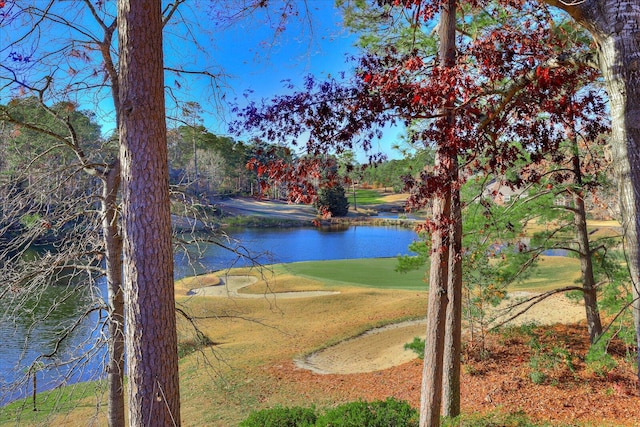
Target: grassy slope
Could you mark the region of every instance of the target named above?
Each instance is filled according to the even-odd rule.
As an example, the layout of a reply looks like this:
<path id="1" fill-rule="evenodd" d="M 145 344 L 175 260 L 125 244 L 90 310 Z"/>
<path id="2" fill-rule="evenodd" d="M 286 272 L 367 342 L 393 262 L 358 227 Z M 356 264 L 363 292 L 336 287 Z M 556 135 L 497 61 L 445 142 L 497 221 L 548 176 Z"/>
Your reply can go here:
<path id="1" fill-rule="evenodd" d="M 356 198 L 358 205 L 365 205 L 380 204 L 384 202 L 381 195 L 379 191 L 375 190 L 365 189 L 356 189 Z M 353 191 L 347 191 L 346 195 L 351 203 L 353 203 Z"/>

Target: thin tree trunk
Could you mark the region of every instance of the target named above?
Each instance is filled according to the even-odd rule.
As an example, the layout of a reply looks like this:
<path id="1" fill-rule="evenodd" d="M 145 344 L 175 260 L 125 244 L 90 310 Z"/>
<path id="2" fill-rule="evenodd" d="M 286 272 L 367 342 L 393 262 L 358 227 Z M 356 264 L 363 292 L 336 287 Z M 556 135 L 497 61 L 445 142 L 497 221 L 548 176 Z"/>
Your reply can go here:
<path id="1" fill-rule="evenodd" d="M 109 360 L 107 369 L 108 391 L 108 409 L 107 420 L 109 427 L 124 427 L 125 423 L 124 388 L 124 345 L 124 298 L 122 286 L 122 238 L 119 230 L 117 197 L 120 183 L 120 169 L 118 161 L 111 165 L 103 182 L 102 207 L 103 220 L 102 225 L 105 245 L 106 261 L 106 271 L 108 294 L 108 302 L 110 310 L 109 325 Z"/>
<path id="2" fill-rule="evenodd" d="M 118 193 L 120 189 L 121 172 L 119 160 L 109 166 L 103 179 L 102 211 L 103 217 L 103 232 L 105 244 L 106 260 L 106 271 L 108 291 L 108 304 L 110 309 L 109 330 L 109 360 L 107 370 L 108 392 L 108 401 L 107 422 L 109 427 L 125 427 L 124 364 L 125 337 L 124 325 L 125 319 L 124 294 L 122 274 L 123 263 L 122 258 L 123 245 L 119 222 L 118 201 Z M 111 93 L 116 114 L 116 123 L 119 123 L 119 77 L 111 55 L 111 50 L 114 32 L 117 26 L 116 19 L 111 24 L 103 26 L 104 35 L 98 46 L 102 56 L 104 67 L 108 75 L 111 86 Z"/>
<path id="3" fill-rule="evenodd" d="M 130 426 L 180 426 L 180 404 L 171 229 L 164 94 L 161 1 L 157 0 L 118 0 L 118 33 L 120 85 L 120 160 L 122 172 L 125 296 L 126 308 L 126 343 Z"/>
<path id="4" fill-rule="evenodd" d="M 447 306 L 448 300 L 447 296 L 449 263 L 449 227 L 443 227 L 450 216 L 450 208 L 451 198 L 449 189 L 445 189 L 433 202 L 433 220 L 436 224 L 432 234 L 432 247 L 430 261 L 429 292 L 427 322 L 422 378 L 419 427 L 430 427 L 439 426 L 441 409 L 442 393 L 443 360 Z M 437 157 L 436 164 L 440 161 Z"/>
<path id="5" fill-rule="evenodd" d="M 593 270 L 592 255 L 587 225 L 586 212 L 583 193 L 583 185 L 580 156 L 574 117 L 572 112 L 569 112 L 570 125 L 568 127 L 570 146 L 574 188 L 568 189 L 573 199 L 573 208 L 571 209 L 576 229 L 576 237 L 581 268 L 582 290 L 585 307 L 588 331 L 590 339 L 590 343 L 594 343 L 598 336 L 602 335 L 602 326 L 597 303 L 597 294 L 596 283 Z"/>
<path id="6" fill-rule="evenodd" d="M 455 186 L 452 190 L 451 212 L 452 226 L 449 246 L 448 302 L 446 316 L 446 323 L 443 382 L 443 416 L 448 417 L 457 417 L 460 413 L 460 388 L 462 309 L 462 217 L 460 191 Z M 458 169 L 457 158 L 453 158 L 452 176 L 458 177 Z"/>
<path id="7" fill-rule="evenodd" d="M 585 307 L 588 332 L 592 345 L 602 333 L 602 325 L 597 304 L 597 295 L 596 282 L 593 271 L 592 254 L 587 224 L 585 204 L 582 189 L 583 184 L 581 166 L 577 136 L 574 129 L 570 129 L 570 136 L 572 155 L 573 178 L 576 189 L 572 190 L 573 202 L 573 213 L 574 223 L 576 227 L 576 233 L 581 270 L 583 297 Z"/>
<path id="8" fill-rule="evenodd" d="M 597 304 L 597 292 L 595 279 L 593 271 L 592 255 L 589 238 L 586 219 L 586 211 L 583 196 L 579 191 L 575 191 L 573 195 L 575 212 L 574 217 L 574 223 L 576 226 L 576 233 L 578 240 L 578 246 L 582 278 L 583 299 L 585 305 L 587 324 L 590 341 L 592 344 L 602 333 L 602 326 L 599 311 Z"/>
<path id="9" fill-rule="evenodd" d="M 444 402 L 444 416 L 456 416 L 460 409 L 460 394 L 461 300 L 462 268 L 460 255 L 462 235 L 459 191 L 453 189 L 452 183 L 458 178 L 457 150 L 451 146 L 451 141 L 439 141 L 436 166 L 447 177 L 443 193 L 435 199 L 433 220 L 439 225 L 432 236 L 432 244 L 427 335 L 425 342 L 425 354 L 421 395 L 420 426 L 439 426 L 441 405 Z M 442 4 L 440 14 L 440 39 L 439 52 L 441 66 L 448 68 L 456 67 L 455 31 L 457 0 L 449 0 Z M 448 130 L 456 124 L 453 114 L 453 97 L 445 106 L 446 118 L 442 125 L 449 129 L 442 129 L 443 136 L 449 134 Z"/>

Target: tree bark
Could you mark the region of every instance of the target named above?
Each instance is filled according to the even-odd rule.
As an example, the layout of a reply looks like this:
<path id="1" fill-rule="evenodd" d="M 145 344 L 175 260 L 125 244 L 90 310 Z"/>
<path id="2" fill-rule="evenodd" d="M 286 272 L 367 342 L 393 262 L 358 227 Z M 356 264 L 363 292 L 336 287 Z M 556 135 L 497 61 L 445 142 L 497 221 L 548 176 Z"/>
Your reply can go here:
<path id="1" fill-rule="evenodd" d="M 460 387 L 461 353 L 462 307 L 462 216 L 460 190 L 455 186 L 452 190 L 451 203 L 451 210 L 452 226 L 449 244 L 448 302 L 446 316 L 446 325 L 444 359 L 443 392 L 443 416 L 452 418 L 460 415 Z M 458 177 L 458 167 L 457 158 L 453 157 L 452 176 Z"/>
<path id="2" fill-rule="evenodd" d="M 109 427 L 124 427 L 125 423 L 124 388 L 124 343 L 124 298 L 122 286 L 122 237 L 119 230 L 117 197 L 120 184 L 120 168 L 117 161 L 112 164 L 103 180 L 103 190 L 101 206 L 103 218 L 102 227 L 104 237 L 106 258 L 106 273 L 108 293 L 109 315 L 109 339 L 108 348 L 109 358 L 107 370 L 108 390 L 108 407 L 107 420 Z"/>
<path id="3" fill-rule="evenodd" d="M 597 0 L 590 0 L 578 2 L 563 2 L 559 0 L 546 0 L 547 3 L 565 10 L 580 24 L 590 31 L 596 43 L 600 68 L 604 78 L 609 97 L 612 123 L 611 146 L 619 195 L 624 243 L 632 283 L 633 301 L 632 309 L 637 342 L 640 343 L 640 251 L 638 238 L 640 230 L 640 41 L 638 34 L 640 23 L 640 0 L 621 0 L 617 1 Z M 637 363 L 640 368 L 640 351 Z M 640 385 L 640 370 L 638 380 Z"/>
<path id="4" fill-rule="evenodd" d="M 581 270 L 583 295 L 586 313 L 587 325 L 590 341 L 593 344 L 602 333 L 602 326 L 599 311 L 597 304 L 597 292 L 595 279 L 593 271 L 592 255 L 589 238 L 586 219 L 586 211 L 583 196 L 579 191 L 575 191 L 573 195 L 575 212 L 574 215 L 574 223 L 576 227 L 576 231 Z"/>
<path id="5" fill-rule="evenodd" d="M 637 343 L 640 343 L 640 254 L 638 237 L 640 232 L 640 47 L 637 36 L 639 13 L 632 17 L 624 14 L 618 18 L 618 23 L 624 23 L 625 31 L 616 37 L 610 37 L 599 44 L 601 68 L 605 79 L 609 96 L 612 119 L 611 145 L 619 196 L 625 252 L 628 260 L 633 292 L 633 314 Z M 634 11 L 640 9 L 640 2 L 635 1 Z M 628 29 L 631 18 L 636 27 Z M 638 366 L 640 369 L 640 352 L 638 352 Z"/>
<path id="6" fill-rule="evenodd" d="M 572 187 L 566 188 L 573 200 L 573 207 L 568 209 L 572 214 L 575 227 L 577 250 L 580 262 L 582 283 L 582 291 L 585 308 L 590 343 L 593 344 L 602 333 L 602 325 L 597 302 L 597 290 L 593 267 L 592 253 L 587 224 L 587 216 L 584 198 L 584 187 L 578 137 L 575 128 L 575 119 L 572 111 L 569 111 L 569 125 L 567 126 L 570 156 L 572 171 Z"/>
<path id="7" fill-rule="evenodd" d="M 124 244 L 124 272 L 125 282 L 127 371 L 129 379 L 129 426 L 180 426 L 180 407 L 175 306 L 169 201 L 168 168 L 164 94 L 161 1 L 157 0 L 118 0 L 119 69 L 120 75 L 119 107 L 120 158 L 122 177 Z"/>
<path id="8" fill-rule="evenodd" d="M 443 226 L 450 216 L 450 210 L 451 196 L 449 187 L 436 197 L 433 204 L 433 220 L 436 225 L 432 233 L 432 247 L 430 261 L 429 290 L 427 321 L 421 389 L 420 414 L 419 427 L 432 427 L 439 426 L 441 409 L 442 395 L 443 360 L 446 321 L 449 260 L 449 243 L 450 233 L 447 227 Z M 436 164 L 440 161 L 437 157 Z"/>
<path id="9" fill-rule="evenodd" d="M 433 220 L 436 225 L 432 233 L 432 241 L 427 326 L 421 392 L 420 418 L 419 423 L 420 427 L 432 427 L 439 426 L 441 413 L 445 343 L 445 335 L 454 332 L 446 329 L 449 298 L 448 292 L 451 281 L 449 277 L 450 271 L 456 272 L 450 263 L 456 256 L 451 254 L 452 244 L 451 239 L 455 237 L 451 222 L 452 186 L 455 171 L 457 171 L 457 151 L 446 138 L 454 124 L 453 115 L 453 106 L 454 98 L 451 97 L 444 107 L 447 117 L 443 120 L 441 132 L 443 140 L 439 141 L 436 156 L 436 169 L 440 175 L 446 177 L 444 188 L 435 197 L 433 208 Z M 448 0 L 442 4 L 440 11 L 440 43 L 439 47 L 440 65 L 446 68 L 455 66 L 456 59 L 455 40 L 456 8 L 457 0 Z M 452 351 L 456 338 L 451 337 L 447 350 Z M 448 383 L 448 393 L 455 393 L 453 383 Z M 455 365 L 455 355 L 448 354 L 447 359 Z M 455 314 L 452 310 L 451 322 L 455 323 Z"/>
<path id="10" fill-rule="evenodd" d="M 587 325 L 590 341 L 593 344 L 602 333 L 602 326 L 597 301 L 597 295 L 596 282 L 593 269 L 592 254 L 587 224 L 586 211 L 582 188 L 583 184 L 581 166 L 577 136 L 574 129 L 570 129 L 570 135 L 572 155 L 573 179 L 575 186 L 571 191 L 573 198 L 573 216 L 576 229 L 576 234 L 581 270 L 583 299 L 585 306 Z M 573 116 L 571 120 L 573 126 Z"/>

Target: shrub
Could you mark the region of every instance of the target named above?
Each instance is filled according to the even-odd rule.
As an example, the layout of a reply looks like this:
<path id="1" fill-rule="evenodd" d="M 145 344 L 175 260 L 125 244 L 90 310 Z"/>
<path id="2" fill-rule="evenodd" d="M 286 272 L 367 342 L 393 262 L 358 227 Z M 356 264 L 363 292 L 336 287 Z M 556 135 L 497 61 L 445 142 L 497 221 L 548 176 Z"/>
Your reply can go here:
<path id="1" fill-rule="evenodd" d="M 178 341 L 178 357 L 182 358 L 197 351 L 209 346 L 213 345 L 214 343 L 211 339 L 199 331 L 198 330 L 194 337 L 183 341 Z"/>
<path id="2" fill-rule="evenodd" d="M 424 354 L 425 340 L 422 339 L 418 337 L 414 337 L 414 339 L 411 343 L 407 343 L 403 346 L 405 350 L 410 350 L 416 353 L 416 354 L 421 360 L 424 359 Z"/>
<path id="3" fill-rule="evenodd" d="M 349 203 L 345 194 L 345 188 L 341 185 L 336 185 L 335 187 L 323 188 L 318 191 L 318 197 L 315 206 L 319 212 L 324 213 L 324 211 L 328 211 L 333 217 L 342 217 L 347 215 L 349 207 Z"/>
<path id="4" fill-rule="evenodd" d="M 418 412 L 405 401 L 397 400 L 393 398 L 389 398 L 385 401 L 366 402 L 362 401 L 347 403 L 327 411 L 325 414 L 319 417 L 316 423 L 316 427 L 409 427 L 418 426 Z"/>
<path id="5" fill-rule="evenodd" d="M 317 418 L 315 408 L 289 407 L 276 406 L 276 407 L 251 413 L 247 419 L 240 423 L 240 427 L 310 427 L 314 426 Z"/>
<path id="6" fill-rule="evenodd" d="M 293 407 L 289 408 L 278 406 L 252 413 L 247 419 L 240 423 L 240 427 L 311 427 L 315 426 L 322 427 L 418 427 L 418 412 L 405 401 L 389 398 L 385 401 L 366 402 L 362 401 L 346 403 L 328 410 L 323 415 L 317 416 L 314 408 Z"/>
<path id="7" fill-rule="evenodd" d="M 592 372 L 598 376 L 603 377 L 610 372 L 617 366 L 617 362 L 611 355 L 607 353 L 607 342 L 606 337 L 601 337 L 598 341 L 590 347 L 588 352 L 585 358 L 585 362 L 587 366 Z"/>

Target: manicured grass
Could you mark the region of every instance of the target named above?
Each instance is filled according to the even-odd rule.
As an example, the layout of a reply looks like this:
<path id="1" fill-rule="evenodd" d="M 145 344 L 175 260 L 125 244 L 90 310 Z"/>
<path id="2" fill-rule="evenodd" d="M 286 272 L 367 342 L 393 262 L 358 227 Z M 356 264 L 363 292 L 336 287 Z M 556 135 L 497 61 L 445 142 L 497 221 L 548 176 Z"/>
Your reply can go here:
<path id="1" fill-rule="evenodd" d="M 379 191 L 370 189 L 356 189 L 356 199 L 358 205 L 365 205 L 380 204 L 385 202 L 382 199 Z M 353 203 L 353 190 L 349 191 L 346 191 L 346 195 L 350 203 Z"/>
<path id="2" fill-rule="evenodd" d="M 429 267 L 425 264 L 424 269 L 403 273 L 396 272 L 395 268 L 398 262 L 396 258 L 378 258 L 374 259 L 361 259 L 301 262 L 282 265 L 287 272 L 295 275 L 318 280 L 330 286 L 359 286 L 384 289 L 427 290 L 424 279 Z M 528 279 L 511 287 L 515 290 L 528 291 L 543 291 L 573 284 L 580 276 L 579 261 L 573 258 L 552 256 L 542 256 L 537 267 Z"/>
<path id="3" fill-rule="evenodd" d="M 522 282 L 513 286 L 513 289 L 532 291 L 544 291 L 563 286 L 575 285 L 576 280 L 581 278 L 579 260 L 574 258 L 555 256 L 542 256 L 538 263 L 538 267 L 532 270 L 530 277 Z"/>
<path id="4" fill-rule="evenodd" d="M 375 258 L 373 259 L 357 259 L 294 263 L 285 265 L 286 270 L 292 274 L 315 279 L 322 281 L 331 286 L 359 286 L 383 289 L 426 290 L 427 286 L 424 280 L 427 265 L 423 271 L 418 270 L 407 273 L 400 273 L 395 271 L 398 262 L 396 258 Z"/>

